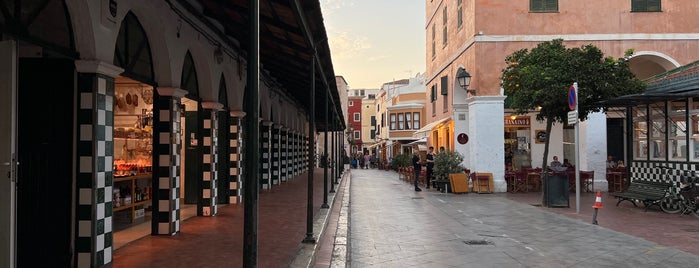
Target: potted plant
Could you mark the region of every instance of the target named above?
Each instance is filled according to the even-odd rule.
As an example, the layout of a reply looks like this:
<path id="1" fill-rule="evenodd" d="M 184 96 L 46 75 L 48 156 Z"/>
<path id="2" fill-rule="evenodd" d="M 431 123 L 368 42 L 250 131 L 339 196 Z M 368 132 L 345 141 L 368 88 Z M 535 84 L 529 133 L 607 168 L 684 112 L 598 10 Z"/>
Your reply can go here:
<path id="1" fill-rule="evenodd" d="M 439 153 L 435 155 L 434 162 L 433 174 L 435 179 L 439 182 L 449 185 L 448 181 L 450 174 L 464 174 L 465 167 L 462 166 L 463 156 L 459 152 L 449 151 L 445 151 Z M 466 186 L 468 183 L 466 180 Z"/>

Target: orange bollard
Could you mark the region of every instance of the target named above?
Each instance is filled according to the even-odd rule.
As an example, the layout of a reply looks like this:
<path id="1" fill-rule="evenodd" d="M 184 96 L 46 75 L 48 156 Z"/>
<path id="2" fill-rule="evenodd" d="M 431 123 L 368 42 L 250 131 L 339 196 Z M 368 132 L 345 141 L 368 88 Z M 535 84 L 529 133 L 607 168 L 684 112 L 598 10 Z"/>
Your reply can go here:
<path id="1" fill-rule="evenodd" d="M 602 203 L 601 192 L 602 191 L 598 191 L 597 194 L 596 198 L 595 203 L 592 207 L 594 208 L 594 211 L 592 224 L 598 225 L 597 218 L 598 209 L 603 207 Z"/>

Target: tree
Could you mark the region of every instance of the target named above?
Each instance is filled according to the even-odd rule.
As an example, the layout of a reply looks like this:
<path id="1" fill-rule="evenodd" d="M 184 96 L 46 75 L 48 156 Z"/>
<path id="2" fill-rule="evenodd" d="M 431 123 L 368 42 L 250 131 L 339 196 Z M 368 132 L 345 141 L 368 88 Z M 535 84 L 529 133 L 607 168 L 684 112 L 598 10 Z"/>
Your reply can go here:
<path id="1" fill-rule="evenodd" d="M 578 115 L 580 120 L 586 120 L 590 113 L 602 111 L 604 108 L 601 101 L 629 94 L 640 93 L 645 89 L 645 84 L 636 78 L 629 68 L 628 60 L 634 50 L 627 50 L 623 58 L 604 57 L 600 49 L 590 44 L 575 48 L 565 48 L 562 39 L 555 39 L 551 41 L 542 42 L 530 51 L 526 49 L 518 50 L 505 58 L 507 66 L 502 72 L 502 85 L 507 96 L 505 103 L 518 114 L 523 114 L 541 107 L 535 118 L 539 121 L 546 121 L 546 133 L 550 133 L 554 122 L 562 123 L 567 121 L 568 103 L 567 97 L 569 88 L 574 82 L 578 82 Z M 542 166 L 546 171 L 549 147 L 549 135 L 546 136 Z"/>

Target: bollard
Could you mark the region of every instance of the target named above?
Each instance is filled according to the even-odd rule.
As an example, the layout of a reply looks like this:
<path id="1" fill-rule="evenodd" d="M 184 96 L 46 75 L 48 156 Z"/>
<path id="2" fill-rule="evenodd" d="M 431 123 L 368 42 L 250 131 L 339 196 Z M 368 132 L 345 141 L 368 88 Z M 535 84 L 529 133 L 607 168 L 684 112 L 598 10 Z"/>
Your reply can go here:
<path id="1" fill-rule="evenodd" d="M 597 219 L 598 209 L 601 208 L 602 208 L 601 191 L 598 191 L 596 198 L 595 204 L 592 207 L 594 208 L 594 212 L 593 217 L 592 224 L 597 225 L 598 225 Z"/>

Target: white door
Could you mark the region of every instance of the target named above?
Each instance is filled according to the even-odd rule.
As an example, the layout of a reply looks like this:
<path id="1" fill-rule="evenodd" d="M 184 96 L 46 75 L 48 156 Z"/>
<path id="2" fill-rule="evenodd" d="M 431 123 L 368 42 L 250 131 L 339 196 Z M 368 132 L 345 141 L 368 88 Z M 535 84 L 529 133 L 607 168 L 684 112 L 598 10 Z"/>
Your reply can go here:
<path id="1" fill-rule="evenodd" d="M 0 41 L 0 267 L 15 267 L 15 192 L 16 164 L 15 160 L 16 106 L 16 79 L 17 75 L 16 52 L 16 43 L 13 41 Z"/>

